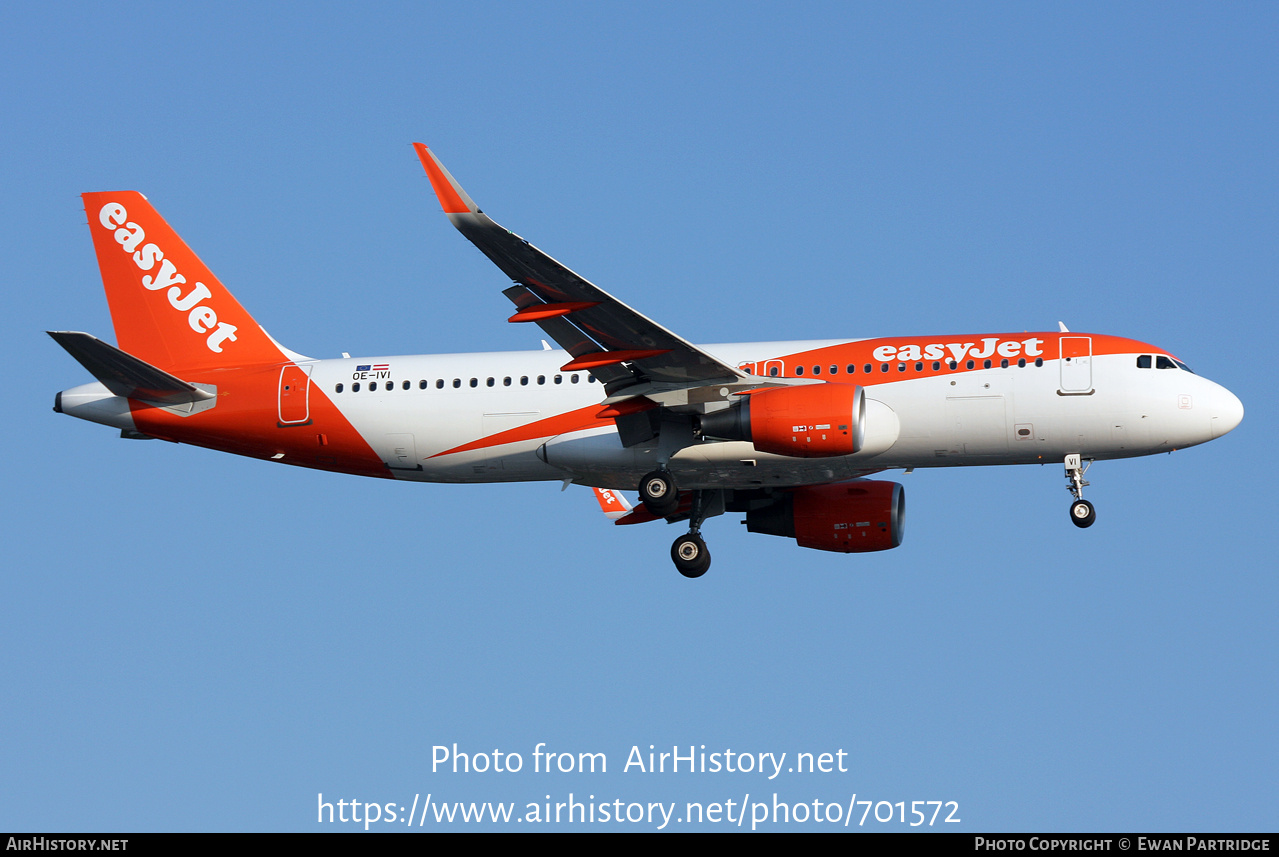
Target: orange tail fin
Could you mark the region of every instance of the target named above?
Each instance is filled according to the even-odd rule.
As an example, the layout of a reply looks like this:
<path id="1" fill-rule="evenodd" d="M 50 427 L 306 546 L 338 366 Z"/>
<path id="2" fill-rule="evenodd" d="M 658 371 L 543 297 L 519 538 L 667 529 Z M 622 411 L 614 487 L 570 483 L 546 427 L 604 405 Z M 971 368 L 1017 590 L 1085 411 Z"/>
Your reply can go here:
<path id="1" fill-rule="evenodd" d="M 127 191 L 82 194 L 119 347 L 144 361 L 169 371 L 276 362 L 288 359 L 284 353 L 140 193 Z"/>

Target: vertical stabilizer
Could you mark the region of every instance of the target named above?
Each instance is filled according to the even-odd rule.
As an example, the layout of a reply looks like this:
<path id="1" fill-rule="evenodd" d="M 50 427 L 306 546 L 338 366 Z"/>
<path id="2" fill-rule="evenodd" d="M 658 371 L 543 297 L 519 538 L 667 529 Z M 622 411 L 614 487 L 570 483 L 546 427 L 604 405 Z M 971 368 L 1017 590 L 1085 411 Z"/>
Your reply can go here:
<path id="1" fill-rule="evenodd" d="M 119 348 L 152 365 L 171 371 L 278 362 L 288 359 L 266 333 L 141 194 L 133 191 L 82 194 Z"/>

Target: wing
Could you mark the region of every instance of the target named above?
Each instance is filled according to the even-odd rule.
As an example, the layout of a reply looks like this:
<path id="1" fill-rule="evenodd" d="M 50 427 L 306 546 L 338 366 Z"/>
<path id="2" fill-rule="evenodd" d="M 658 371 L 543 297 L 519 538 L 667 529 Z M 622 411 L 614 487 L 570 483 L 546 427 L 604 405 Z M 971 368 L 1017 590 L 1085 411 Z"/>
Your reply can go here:
<path id="1" fill-rule="evenodd" d="M 424 144 L 413 144 L 443 208 L 452 223 L 515 283 L 503 293 L 518 307 L 510 322 L 534 322 L 573 357 L 563 371 L 590 370 L 603 384 L 611 402 L 642 395 L 661 401 L 664 393 L 714 386 L 757 387 L 770 384 L 765 379 L 748 376 L 701 350 L 605 292 L 486 216 Z"/>

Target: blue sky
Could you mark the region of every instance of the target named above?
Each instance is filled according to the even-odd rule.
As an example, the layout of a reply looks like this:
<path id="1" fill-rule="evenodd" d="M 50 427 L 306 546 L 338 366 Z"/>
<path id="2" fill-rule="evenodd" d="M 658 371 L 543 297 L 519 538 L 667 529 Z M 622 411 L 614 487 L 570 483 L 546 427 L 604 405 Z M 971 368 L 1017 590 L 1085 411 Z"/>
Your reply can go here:
<path id="1" fill-rule="evenodd" d="M 1266 4 L 474 4 L 451 10 L 404 4 L 223 5 L 186 10 L 163 4 L 38 4 L 10 10 L 0 33 L 3 325 L 13 377 L 4 407 L 5 567 L 0 589 L 0 828 L 43 830 L 328 830 L 356 826 L 316 824 L 317 798 L 408 806 L 416 794 L 436 801 L 603 802 L 844 801 L 957 801 L 960 830 L 1273 830 L 1276 825 L 1276 548 L 1271 451 L 1279 216 L 1276 164 L 1279 11 Z M 54 393 L 89 379 L 42 331 L 74 328 L 113 338 L 78 193 L 140 189 L 278 340 L 313 357 L 537 348 L 538 332 L 505 323 L 504 279 L 441 215 L 409 142 L 428 142 L 486 212 L 648 315 L 695 342 L 1050 329 L 1057 324 L 1157 343 L 1240 395 L 1248 414 L 1227 438 L 1169 456 L 1097 464 L 1089 474 L 1099 523 L 1087 532 L 1070 527 L 1060 467 L 920 471 L 904 476 L 910 515 L 903 547 L 868 557 L 825 554 L 743 531 L 731 515 L 707 523 L 715 567 L 697 583 L 679 578 L 668 562 L 674 527 L 609 527 L 582 487 L 404 485 L 299 470 L 155 442 L 134 442 L 50 411 Z M 621 770 L 632 746 L 760 753 L 847 752 L 847 772 L 647 774 Z M 516 774 L 431 772 L 433 746 L 523 754 Z M 532 773 L 537 743 L 559 751 L 606 753 L 608 773 Z"/>

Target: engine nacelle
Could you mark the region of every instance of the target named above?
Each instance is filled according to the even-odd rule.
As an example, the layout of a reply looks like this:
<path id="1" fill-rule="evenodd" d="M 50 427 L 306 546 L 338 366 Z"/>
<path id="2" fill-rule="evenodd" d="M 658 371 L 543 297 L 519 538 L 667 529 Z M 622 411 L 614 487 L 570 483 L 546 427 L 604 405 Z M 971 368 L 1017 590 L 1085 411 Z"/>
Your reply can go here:
<path id="1" fill-rule="evenodd" d="M 748 512 L 746 518 L 747 531 L 795 538 L 799 546 L 836 552 L 867 552 L 891 549 L 901 545 L 904 529 L 904 487 L 896 482 L 860 480 L 846 483 L 803 487 L 791 491 L 768 507 Z"/>
<path id="2" fill-rule="evenodd" d="M 753 392 L 742 401 L 726 410 L 704 415 L 699 422 L 703 434 L 723 439 L 751 441 L 758 451 L 793 457 L 828 457 L 850 455 L 861 450 L 865 435 L 865 397 L 863 387 L 848 384 L 824 383 L 792 387 L 771 388 Z"/>

